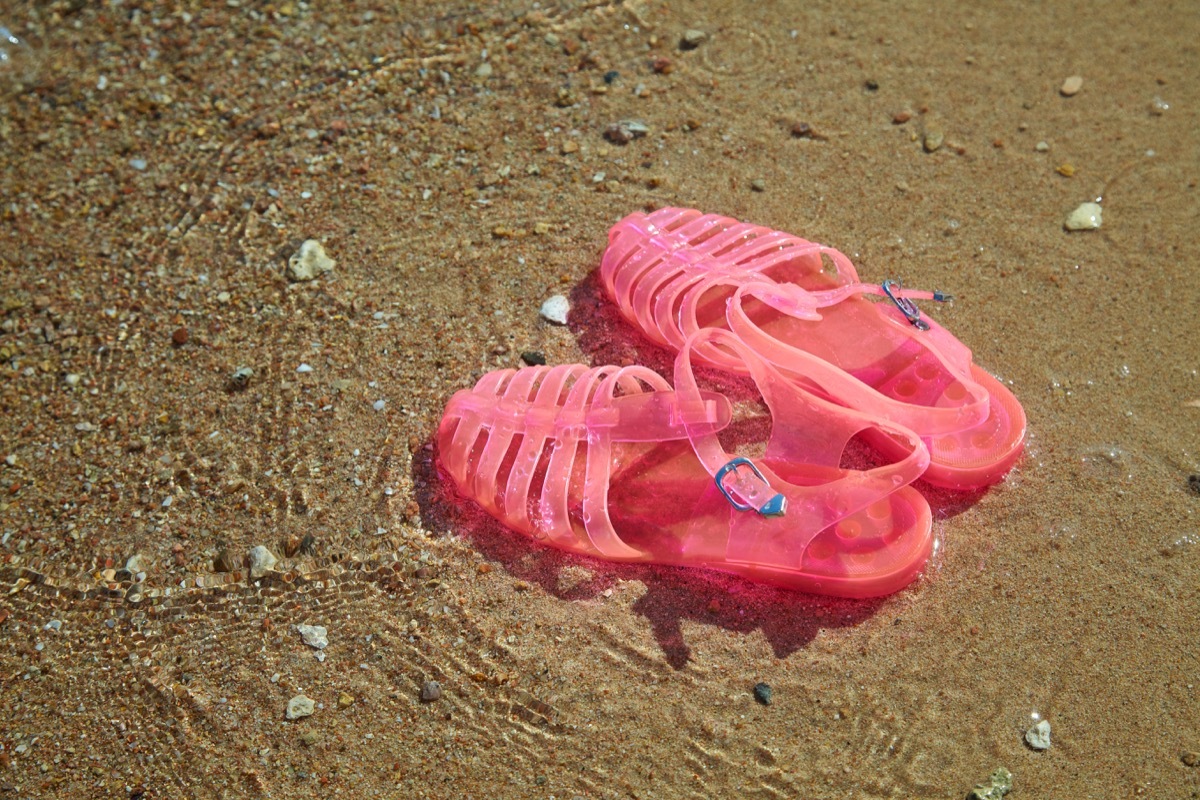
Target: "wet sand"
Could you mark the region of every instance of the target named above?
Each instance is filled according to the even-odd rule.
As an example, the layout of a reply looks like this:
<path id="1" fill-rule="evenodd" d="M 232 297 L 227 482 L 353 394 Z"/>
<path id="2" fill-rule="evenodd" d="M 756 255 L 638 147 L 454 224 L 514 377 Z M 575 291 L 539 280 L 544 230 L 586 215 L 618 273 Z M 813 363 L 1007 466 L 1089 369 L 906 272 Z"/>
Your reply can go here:
<path id="1" fill-rule="evenodd" d="M 1200 495 L 1187 482 L 1200 468 L 1199 304 L 1197 16 L 1188 4 L 955 4 L 647 3 L 343 4 L 337 10 L 292 2 L 219 4 L 5 4 L 0 20 L 20 41 L 0 64 L 0 458 L 0 797 L 961 797 L 1001 765 L 1015 776 L 1011 797 L 1193 797 L 1200 791 L 1200 713 L 1197 645 Z M 610 224 L 631 211 L 667 205 L 691 206 L 776 227 L 844 250 L 866 279 L 948 290 L 957 301 L 931 311 L 1021 398 L 1030 420 L 1028 455 L 1003 485 L 969 497 L 920 485 L 934 508 L 938 552 L 922 580 L 892 597 L 859 603 L 797 594 L 697 570 L 619 566 L 552 551 L 506 531 L 441 482 L 432 438 L 448 395 L 536 350 L 550 363 L 641 363 L 669 371 L 672 356 L 637 336 L 611 307 L 594 275 Z M 307 283 L 287 280 L 287 260 L 307 238 L 321 241 L 337 267 Z M 1101 196 L 1103 228 L 1067 234 L 1066 214 Z M 574 304 L 566 328 L 539 319 L 542 301 L 561 292 Z M 1035 753 L 1022 739 L 1037 715 L 1053 724 L 1051 749 Z M 641 120 L 649 134 L 620 145 L 602 135 L 621 119 Z M 251 579 L 246 554 L 261 544 L 279 559 L 270 573 Z M 300 639 L 297 624 L 325 625 L 330 643 L 320 652 Z M 312 716 L 285 720 L 287 701 L 302 693 L 316 702 Z M 707 34 L 694 50 L 678 46 L 689 28 Z M 771 706 L 754 701 L 757 682 L 773 687 Z M 1085 80 L 1070 98 L 1059 89 L 1072 74 Z M 439 700 L 420 700 L 428 680 L 441 684 Z"/>

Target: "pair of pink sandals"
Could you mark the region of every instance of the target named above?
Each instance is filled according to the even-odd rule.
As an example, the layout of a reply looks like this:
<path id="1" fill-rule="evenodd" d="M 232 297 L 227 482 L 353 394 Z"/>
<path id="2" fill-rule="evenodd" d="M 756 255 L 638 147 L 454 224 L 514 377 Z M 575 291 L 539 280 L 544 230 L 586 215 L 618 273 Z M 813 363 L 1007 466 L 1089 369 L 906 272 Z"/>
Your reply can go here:
<path id="1" fill-rule="evenodd" d="M 438 433 L 441 462 L 460 490 L 509 527 L 567 551 L 615 561 L 706 567 L 809 592 L 848 597 L 878 596 L 897 591 L 918 576 L 932 551 L 931 514 L 927 501 L 910 484 L 919 479 L 954 489 L 978 489 L 1000 480 L 1021 454 L 1026 420 L 1019 402 L 1000 382 L 972 363 L 971 352 L 945 329 L 920 314 L 913 299 L 946 299 L 939 294 L 862 283 L 848 258 L 836 250 L 778 231 L 692 210 L 665 208 L 648 215 L 633 213 L 612 227 L 601 267 L 602 282 L 627 319 L 652 340 L 677 352 L 674 387 L 647 367 L 544 366 L 492 372 L 450 399 Z M 726 395 L 700 389 L 694 374 L 695 363 L 750 376 L 767 409 L 737 413 Z M 856 436 L 888 463 L 863 470 L 843 465 L 847 443 Z"/>

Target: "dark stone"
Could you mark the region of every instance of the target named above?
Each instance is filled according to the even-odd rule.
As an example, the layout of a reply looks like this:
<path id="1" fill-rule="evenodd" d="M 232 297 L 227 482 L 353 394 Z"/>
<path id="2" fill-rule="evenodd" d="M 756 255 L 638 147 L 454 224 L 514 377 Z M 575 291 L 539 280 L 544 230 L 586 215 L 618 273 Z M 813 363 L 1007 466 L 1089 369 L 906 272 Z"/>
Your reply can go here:
<path id="1" fill-rule="evenodd" d="M 878 82 L 872 79 L 865 80 L 864 86 L 867 91 L 873 92 L 878 90 L 879 86 Z"/>
<path id="2" fill-rule="evenodd" d="M 527 351 L 521 353 L 520 357 L 525 364 L 530 366 L 546 364 L 546 358 L 541 352 L 535 351 Z"/>
<path id="3" fill-rule="evenodd" d="M 606 84 L 610 85 L 619 77 L 620 73 L 616 70 L 610 70 L 604 74 L 603 79 Z"/>
<path id="4" fill-rule="evenodd" d="M 1200 495 L 1200 473 L 1190 475 L 1187 480 L 1188 487 L 1194 494 Z"/>
<path id="5" fill-rule="evenodd" d="M 769 684 L 761 682 L 755 685 L 753 690 L 755 699 L 763 705 L 768 706 L 772 703 L 773 691 Z"/>

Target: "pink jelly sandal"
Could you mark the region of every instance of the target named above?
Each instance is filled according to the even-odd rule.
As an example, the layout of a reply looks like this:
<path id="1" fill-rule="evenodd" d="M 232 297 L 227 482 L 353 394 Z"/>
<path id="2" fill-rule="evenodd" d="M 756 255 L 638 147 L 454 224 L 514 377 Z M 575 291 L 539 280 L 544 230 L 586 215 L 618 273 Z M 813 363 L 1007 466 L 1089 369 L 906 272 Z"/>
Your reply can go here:
<path id="1" fill-rule="evenodd" d="M 646 367 L 532 367 L 488 373 L 471 389 L 457 392 L 448 403 L 438 434 L 440 461 L 459 489 L 507 526 L 563 550 L 615 561 L 706 567 L 796 589 L 850 598 L 890 594 L 914 580 L 931 552 L 931 517 L 928 503 L 909 485 L 927 469 L 929 453 L 914 433 L 888 421 L 832 404 L 799 387 L 727 332 L 709 328 L 683 343 L 675 363 L 675 387 Z M 699 390 L 693 372 L 692 359 L 700 346 L 741 358 L 772 415 L 769 437 L 761 417 L 735 420 L 732 403 L 724 395 Z M 862 430 L 886 437 L 903 456 L 893 463 L 859 471 L 838 466 L 846 444 Z M 718 436 L 730 442 L 752 456 L 730 453 Z"/>
<path id="2" fill-rule="evenodd" d="M 1009 389 L 972 362 L 971 351 L 945 329 L 920 314 L 913 299 L 945 300 L 940 293 L 908 291 L 889 281 L 879 285 L 861 283 L 851 261 L 839 251 L 778 231 L 688 209 L 664 208 L 649 215 L 631 214 L 612 227 L 601 267 L 602 280 L 626 318 L 656 343 L 677 350 L 695 331 L 709 327 L 728 328 L 780 371 L 829 399 L 908 427 L 924 438 L 932 458 L 926 481 L 955 488 L 978 488 L 1000 480 L 1020 456 L 1025 436 L 1025 414 Z M 741 361 L 712 346 L 697 348 L 699 362 L 744 373 Z M 898 455 L 889 438 L 875 436 L 875 444 L 888 455 Z"/>

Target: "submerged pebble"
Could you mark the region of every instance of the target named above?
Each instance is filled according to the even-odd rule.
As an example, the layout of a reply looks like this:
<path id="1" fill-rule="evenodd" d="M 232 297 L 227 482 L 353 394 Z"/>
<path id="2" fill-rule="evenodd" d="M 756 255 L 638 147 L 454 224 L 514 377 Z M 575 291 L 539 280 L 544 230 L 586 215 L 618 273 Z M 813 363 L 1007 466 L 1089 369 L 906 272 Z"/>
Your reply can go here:
<path id="1" fill-rule="evenodd" d="M 708 39 L 708 34 L 704 31 L 696 29 L 688 29 L 682 35 L 680 43 L 681 49 L 687 50 L 696 49 Z"/>
<path id="2" fill-rule="evenodd" d="M 1044 719 L 1039 721 L 1033 726 L 1027 730 L 1024 737 L 1026 742 L 1032 749 L 1040 751 L 1048 749 L 1051 745 L 1051 727 L 1049 721 Z"/>
<path id="3" fill-rule="evenodd" d="M 936 126 L 931 126 L 925 133 L 923 139 L 923 147 L 925 151 L 931 153 L 937 151 L 941 147 L 944 142 L 945 136 L 941 128 Z"/>
<path id="4" fill-rule="evenodd" d="M 249 553 L 250 565 L 250 576 L 255 579 L 263 576 L 274 569 L 277 560 L 273 553 L 265 546 L 260 545 L 253 548 Z"/>
<path id="5" fill-rule="evenodd" d="M 568 316 L 570 309 L 570 304 L 567 298 L 562 295 L 555 295 L 546 300 L 541 307 L 539 313 L 543 318 L 552 323 L 560 325 L 566 325 Z"/>
<path id="6" fill-rule="evenodd" d="M 328 256 L 320 242 L 310 239 L 303 242 L 299 250 L 289 258 L 288 267 L 288 277 L 295 281 L 310 281 L 315 279 L 319 274 L 332 271 L 336 265 L 335 261 Z"/>
<path id="7" fill-rule="evenodd" d="M 315 701 L 303 695 L 297 695 L 288 702 L 286 709 L 286 719 L 293 720 L 313 715 L 315 709 Z"/>
<path id="8" fill-rule="evenodd" d="M 1102 207 L 1096 202 L 1085 202 L 1072 211 L 1066 218 L 1064 222 L 1064 228 L 1069 231 L 1079 231 L 1100 229 L 1102 222 Z"/>
<path id="9" fill-rule="evenodd" d="M 966 800 L 998 800 L 1008 794 L 1012 787 L 1012 775 L 1005 767 L 999 767 L 991 774 L 987 783 L 977 784 L 968 796 Z"/>
<path id="10" fill-rule="evenodd" d="M 604 137 L 615 144 L 624 145 L 634 139 L 646 136 L 650 130 L 645 123 L 638 120 L 622 120 L 611 124 L 605 129 Z"/>
<path id="11" fill-rule="evenodd" d="M 296 630 L 300 633 L 305 644 L 318 649 L 322 649 L 328 646 L 327 628 L 323 626 L 315 626 L 304 624 L 296 625 Z"/>

